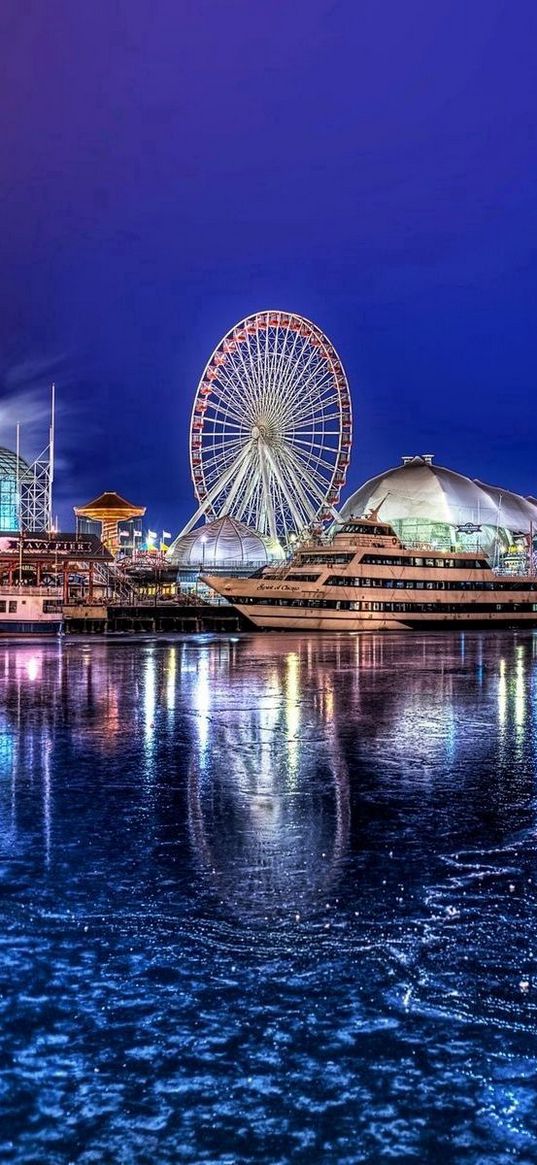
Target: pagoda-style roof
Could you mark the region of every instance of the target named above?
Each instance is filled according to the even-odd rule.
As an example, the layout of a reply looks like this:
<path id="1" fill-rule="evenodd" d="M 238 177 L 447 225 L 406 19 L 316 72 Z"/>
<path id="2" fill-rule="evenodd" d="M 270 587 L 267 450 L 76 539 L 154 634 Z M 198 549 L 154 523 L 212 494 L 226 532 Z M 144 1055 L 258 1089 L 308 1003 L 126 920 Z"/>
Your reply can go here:
<path id="1" fill-rule="evenodd" d="M 74 507 L 76 516 L 93 520 L 119 521 L 145 515 L 146 507 L 137 506 L 113 491 L 106 491 L 83 506 Z"/>

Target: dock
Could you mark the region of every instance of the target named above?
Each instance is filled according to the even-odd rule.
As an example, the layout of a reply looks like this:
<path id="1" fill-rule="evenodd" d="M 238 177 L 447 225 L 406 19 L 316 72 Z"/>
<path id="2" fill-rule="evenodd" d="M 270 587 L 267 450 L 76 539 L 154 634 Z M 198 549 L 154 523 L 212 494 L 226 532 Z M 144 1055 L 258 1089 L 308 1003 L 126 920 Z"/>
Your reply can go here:
<path id="1" fill-rule="evenodd" d="M 166 601 L 155 604 L 94 604 L 72 605 L 64 607 L 64 628 L 66 634 L 100 634 L 124 632 L 149 633 L 182 632 L 196 633 L 211 632 L 235 632 L 252 628 L 233 607 L 220 604 L 191 604 Z"/>

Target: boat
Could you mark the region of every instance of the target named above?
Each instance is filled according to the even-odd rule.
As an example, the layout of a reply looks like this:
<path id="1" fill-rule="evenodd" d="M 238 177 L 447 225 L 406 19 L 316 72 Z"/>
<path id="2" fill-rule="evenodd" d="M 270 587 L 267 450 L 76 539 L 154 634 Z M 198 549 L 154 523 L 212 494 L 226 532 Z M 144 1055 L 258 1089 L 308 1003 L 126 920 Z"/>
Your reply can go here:
<path id="1" fill-rule="evenodd" d="M 60 634 L 63 629 L 63 595 L 61 587 L 0 586 L 0 635 L 41 634 Z"/>
<path id="2" fill-rule="evenodd" d="M 503 573 L 493 568 L 483 550 L 443 550 L 427 545 L 404 545 L 391 526 L 370 517 L 347 519 L 328 541 L 320 539 L 301 545 L 284 566 L 266 567 L 246 579 L 207 575 L 202 580 L 243 615 L 254 626 L 263 630 L 358 631 L 406 630 L 452 626 L 537 626 L 537 578 L 529 574 Z"/>

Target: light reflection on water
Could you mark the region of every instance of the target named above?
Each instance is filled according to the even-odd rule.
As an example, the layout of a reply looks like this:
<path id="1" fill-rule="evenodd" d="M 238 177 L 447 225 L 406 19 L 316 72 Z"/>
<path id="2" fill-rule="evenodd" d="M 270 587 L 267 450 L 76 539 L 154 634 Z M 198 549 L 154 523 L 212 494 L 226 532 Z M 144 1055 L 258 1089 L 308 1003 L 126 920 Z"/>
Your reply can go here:
<path id="1" fill-rule="evenodd" d="M 537 1160 L 536 917 L 537 636 L 478 633 L 457 635 L 175 637 L 139 641 L 0 644 L 0 1149 L 0 1160 L 22 1162 L 339 1162 L 415 1159 L 480 1163 Z"/>

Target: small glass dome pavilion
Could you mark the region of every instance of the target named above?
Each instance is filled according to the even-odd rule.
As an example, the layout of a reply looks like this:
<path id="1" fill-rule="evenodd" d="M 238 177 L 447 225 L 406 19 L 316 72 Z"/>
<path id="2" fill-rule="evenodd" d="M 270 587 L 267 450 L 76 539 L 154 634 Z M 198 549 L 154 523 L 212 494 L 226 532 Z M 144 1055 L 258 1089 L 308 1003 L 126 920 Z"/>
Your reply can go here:
<path id="1" fill-rule="evenodd" d="M 19 455 L 17 467 L 17 454 L 4 447 L 0 447 L 0 531 L 18 531 L 20 524 L 20 500 L 17 488 L 17 483 L 21 484 L 22 479 L 29 473 L 29 465 Z"/>
<path id="2" fill-rule="evenodd" d="M 167 563 L 178 567 L 178 582 L 183 590 L 197 588 L 200 575 L 206 572 L 245 576 L 272 562 L 282 560 L 283 552 L 279 544 L 266 538 L 236 519 L 225 515 L 178 538 L 172 543 L 167 554 Z"/>

